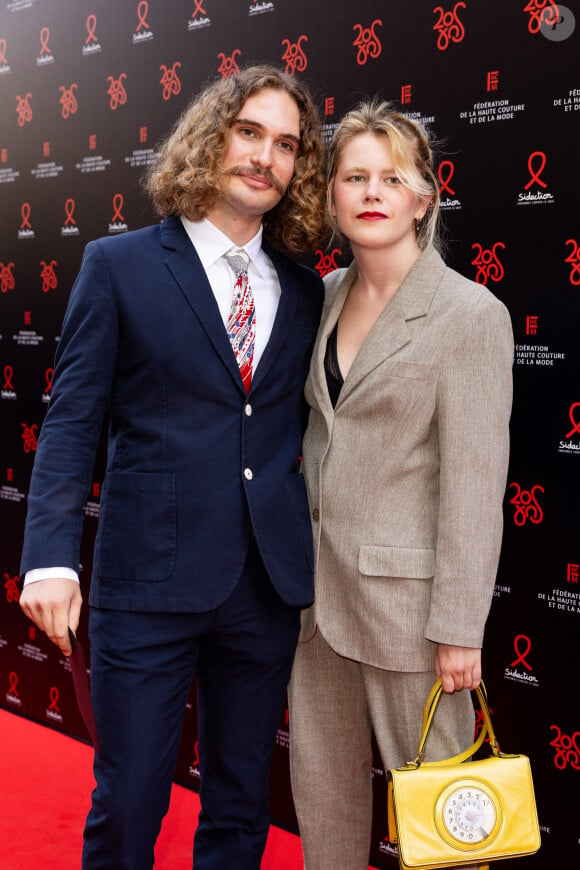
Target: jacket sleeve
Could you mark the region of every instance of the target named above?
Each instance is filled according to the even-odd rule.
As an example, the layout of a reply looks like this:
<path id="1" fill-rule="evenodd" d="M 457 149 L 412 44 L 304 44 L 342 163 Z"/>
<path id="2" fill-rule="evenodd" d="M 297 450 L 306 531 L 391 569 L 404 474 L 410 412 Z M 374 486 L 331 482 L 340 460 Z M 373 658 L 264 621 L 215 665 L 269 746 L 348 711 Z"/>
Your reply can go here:
<path id="1" fill-rule="evenodd" d="M 28 497 L 28 505 L 21 573 L 31 569 L 58 565 L 78 571 L 84 505 L 89 491 L 95 456 L 116 365 L 119 336 L 119 323 L 109 272 L 98 242 L 92 242 L 86 248 L 79 274 L 72 289 L 55 358 L 55 371 L 50 405 L 40 433 Z"/>
<path id="2" fill-rule="evenodd" d="M 437 392 L 437 420 L 440 454 L 440 495 L 436 550 L 436 564 L 430 611 L 425 635 L 430 641 L 477 648 L 482 646 L 484 629 L 492 598 L 501 544 L 503 524 L 502 502 L 505 490 L 509 452 L 509 423 L 512 395 L 513 338 L 510 318 L 505 305 L 484 290 L 468 313 L 465 325 L 454 347 L 450 348 L 439 378 Z"/>

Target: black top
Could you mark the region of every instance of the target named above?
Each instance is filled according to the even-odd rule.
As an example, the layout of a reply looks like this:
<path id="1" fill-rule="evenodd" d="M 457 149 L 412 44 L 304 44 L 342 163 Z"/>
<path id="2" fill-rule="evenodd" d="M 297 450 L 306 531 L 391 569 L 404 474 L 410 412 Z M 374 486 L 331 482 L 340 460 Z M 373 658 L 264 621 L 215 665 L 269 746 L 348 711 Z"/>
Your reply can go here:
<path id="1" fill-rule="evenodd" d="M 328 340 L 324 363 L 327 385 L 330 398 L 333 408 L 336 404 L 344 381 L 340 370 L 337 353 L 337 328 L 338 324 L 336 324 Z"/>

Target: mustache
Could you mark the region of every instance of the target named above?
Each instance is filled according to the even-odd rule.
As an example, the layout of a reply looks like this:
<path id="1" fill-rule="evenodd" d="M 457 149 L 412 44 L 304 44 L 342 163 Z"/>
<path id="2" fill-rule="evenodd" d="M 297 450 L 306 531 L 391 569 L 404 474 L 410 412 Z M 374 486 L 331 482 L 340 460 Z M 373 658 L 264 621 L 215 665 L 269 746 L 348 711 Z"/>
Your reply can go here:
<path id="1" fill-rule="evenodd" d="M 274 175 L 270 169 L 266 168 L 257 168 L 240 165 L 236 165 L 225 171 L 226 176 L 243 176 L 262 177 L 270 183 L 281 196 L 285 194 L 285 189 L 280 180 Z"/>

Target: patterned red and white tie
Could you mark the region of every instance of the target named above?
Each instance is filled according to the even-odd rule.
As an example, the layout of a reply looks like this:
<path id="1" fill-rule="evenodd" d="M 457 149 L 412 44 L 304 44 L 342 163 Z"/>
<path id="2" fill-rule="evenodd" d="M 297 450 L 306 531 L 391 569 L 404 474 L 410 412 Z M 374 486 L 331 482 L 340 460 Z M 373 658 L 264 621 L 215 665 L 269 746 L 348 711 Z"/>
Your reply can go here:
<path id="1" fill-rule="evenodd" d="M 244 249 L 232 249 L 224 256 L 236 276 L 232 304 L 227 325 L 227 331 L 240 371 L 245 390 L 249 392 L 252 375 L 252 368 L 255 340 L 255 306 L 247 272 L 249 261 L 249 257 Z"/>

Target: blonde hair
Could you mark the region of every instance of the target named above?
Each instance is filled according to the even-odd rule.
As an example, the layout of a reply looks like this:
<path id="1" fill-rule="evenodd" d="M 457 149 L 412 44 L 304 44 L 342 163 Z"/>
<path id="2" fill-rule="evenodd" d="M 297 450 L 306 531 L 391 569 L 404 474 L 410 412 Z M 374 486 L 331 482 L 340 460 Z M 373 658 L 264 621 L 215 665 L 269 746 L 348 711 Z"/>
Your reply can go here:
<path id="1" fill-rule="evenodd" d="M 340 229 L 332 215 L 332 191 L 337 168 L 346 144 L 358 135 L 369 133 L 387 139 L 391 149 L 394 169 L 403 184 L 419 197 L 430 197 L 430 202 L 425 215 L 416 227 L 417 244 L 421 250 L 438 241 L 438 225 L 440 196 L 438 183 L 434 170 L 434 158 L 428 132 L 417 122 L 394 110 L 391 103 L 375 101 L 362 102 L 344 116 L 332 139 L 328 161 L 327 208 L 330 222 L 335 236 L 341 237 Z"/>
<path id="2" fill-rule="evenodd" d="M 294 175 L 283 198 L 263 219 L 265 238 L 272 243 L 296 253 L 315 247 L 323 236 L 326 228 L 324 158 L 318 114 L 308 91 L 301 82 L 273 66 L 263 65 L 248 68 L 208 86 L 190 103 L 158 151 L 157 158 L 146 174 L 144 185 L 161 216 L 182 215 L 195 221 L 204 217 L 224 193 L 221 184 L 221 163 L 226 151 L 229 131 L 247 99 L 264 89 L 282 90 L 297 103 L 300 115 L 300 142 L 297 154 Z"/>

